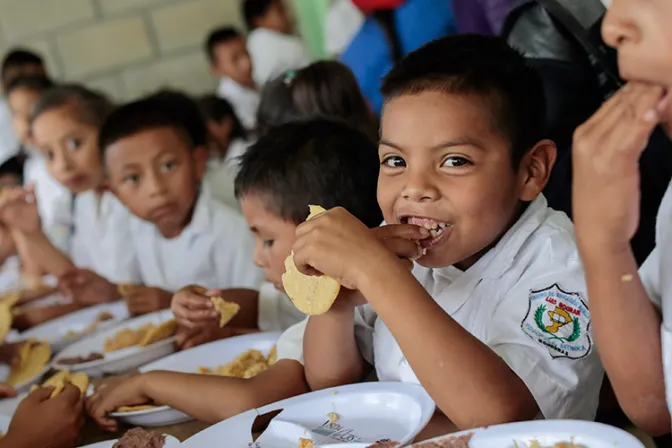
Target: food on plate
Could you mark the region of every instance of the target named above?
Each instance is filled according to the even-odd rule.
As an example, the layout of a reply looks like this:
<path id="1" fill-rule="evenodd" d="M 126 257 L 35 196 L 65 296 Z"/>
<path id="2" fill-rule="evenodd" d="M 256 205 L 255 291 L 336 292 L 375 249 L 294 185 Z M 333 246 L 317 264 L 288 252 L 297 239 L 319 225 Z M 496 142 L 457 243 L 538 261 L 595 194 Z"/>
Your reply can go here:
<path id="1" fill-rule="evenodd" d="M 267 360 L 269 366 L 274 365 L 277 360 L 277 345 L 274 345 L 270 351 Z"/>
<path id="2" fill-rule="evenodd" d="M 461 436 L 453 436 L 449 437 L 436 441 L 432 441 L 416 444 L 412 447 L 419 448 L 468 448 L 470 441 L 474 434 L 473 433 L 469 433 Z"/>
<path id="3" fill-rule="evenodd" d="M 165 443 L 165 436 L 139 428 L 133 428 L 125 433 L 123 437 L 118 440 L 111 448 L 162 448 Z"/>
<path id="4" fill-rule="evenodd" d="M 337 422 L 340 418 L 339 414 L 338 414 L 334 412 L 330 412 L 329 414 L 328 412 L 329 423 L 332 424 Z"/>
<path id="5" fill-rule="evenodd" d="M 62 392 L 66 384 L 71 384 L 79 388 L 83 396 L 85 394 L 89 384 L 89 377 L 84 373 L 72 373 L 66 370 L 57 373 L 51 377 L 40 386 L 33 385 L 31 388 L 31 392 L 40 387 L 55 387 L 50 397 L 50 398 L 54 398 Z"/>
<path id="6" fill-rule="evenodd" d="M 116 412 L 132 412 L 145 410 L 152 409 L 158 406 L 154 405 L 148 404 L 143 404 L 145 405 L 125 406 L 121 406 L 116 409 Z"/>
<path id="7" fill-rule="evenodd" d="M 284 289 L 296 308 L 300 311 L 308 315 L 319 315 L 324 313 L 329 310 L 336 299 L 340 290 L 340 284 L 335 280 L 327 276 L 309 276 L 299 272 L 295 265 L 292 252 L 285 260 L 285 272 L 282 276 L 282 281 Z M 311 205 L 308 220 L 326 211 L 323 207 Z"/>
<path id="8" fill-rule="evenodd" d="M 370 445 L 366 448 L 396 448 L 401 447 L 399 443 L 387 440 L 382 440 L 384 441 L 379 441 L 373 444 L 374 445 Z"/>
<path id="9" fill-rule="evenodd" d="M 314 444 L 312 440 L 303 438 L 300 438 L 298 448 L 314 448 Z"/>
<path id="10" fill-rule="evenodd" d="M 113 337 L 107 338 L 104 344 L 104 352 L 108 353 L 124 349 L 129 347 L 136 346 L 144 347 L 168 338 L 174 335 L 177 330 L 177 323 L 173 318 L 159 325 L 149 323 L 142 326 L 137 329 L 125 328 L 118 331 Z"/>
<path id="11" fill-rule="evenodd" d="M 131 284 L 119 284 L 117 287 L 117 291 L 121 297 L 125 298 L 129 296 L 138 286 Z"/>
<path id="12" fill-rule="evenodd" d="M 3 295 L 0 299 L 0 343 L 2 343 L 11 329 L 13 320 L 13 314 L 12 309 L 20 299 L 20 292 L 11 292 Z"/>
<path id="13" fill-rule="evenodd" d="M 62 339 L 74 339 L 79 338 L 94 332 L 101 323 L 114 319 L 114 315 L 107 311 L 103 311 L 97 315 L 93 322 L 92 322 L 86 327 L 81 331 L 77 332 L 70 329 Z"/>
<path id="14" fill-rule="evenodd" d="M 252 349 L 241 354 L 230 363 L 216 367 L 212 369 L 205 367 L 198 367 L 198 374 L 215 375 L 249 379 L 268 369 L 272 362 L 270 362 L 270 353 L 268 358 L 263 355 L 260 351 Z M 270 351 L 272 355 L 273 350 Z"/>
<path id="15" fill-rule="evenodd" d="M 57 363 L 61 365 L 73 365 L 86 363 L 96 361 L 104 358 L 103 354 L 96 352 L 90 354 L 85 356 L 79 356 L 66 358 L 58 359 Z"/>
<path id="16" fill-rule="evenodd" d="M 40 373 L 45 367 L 49 361 L 52 353 L 49 344 L 43 341 L 39 341 L 32 339 L 23 344 L 20 350 L 20 360 L 16 365 L 12 367 L 6 383 L 12 386 L 16 386 L 32 378 Z"/>
<path id="17" fill-rule="evenodd" d="M 220 322 L 219 324 L 220 328 L 224 327 L 238 312 L 240 310 L 240 306 L 236 303 L 228 302 L 220 297 L 212 297 L 211 301 L 216 311 L 218 311 L 220 315 Z"/>

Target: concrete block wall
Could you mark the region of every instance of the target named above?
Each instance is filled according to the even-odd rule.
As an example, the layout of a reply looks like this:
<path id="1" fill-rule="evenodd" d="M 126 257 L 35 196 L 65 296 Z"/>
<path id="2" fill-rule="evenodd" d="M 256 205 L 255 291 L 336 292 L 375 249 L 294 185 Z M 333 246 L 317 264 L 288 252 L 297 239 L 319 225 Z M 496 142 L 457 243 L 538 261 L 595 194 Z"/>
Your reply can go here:
<path id="1" fill-rule="evenodd" d="M 194 94 L 212 92 L 217 84 L 210 73 L 202 47 L 203 39 L 212 28 L 222 25 L 234 25 L 243 30 L 239 4 L 241 0 L 0 0 L 0 53 L 17 45 L 34 49 L 45 57 L 51 74 L 58 80 L 77 81 L 101 90 L 118 100 L 129 100 L 164 86 L 179 88 Z"/>

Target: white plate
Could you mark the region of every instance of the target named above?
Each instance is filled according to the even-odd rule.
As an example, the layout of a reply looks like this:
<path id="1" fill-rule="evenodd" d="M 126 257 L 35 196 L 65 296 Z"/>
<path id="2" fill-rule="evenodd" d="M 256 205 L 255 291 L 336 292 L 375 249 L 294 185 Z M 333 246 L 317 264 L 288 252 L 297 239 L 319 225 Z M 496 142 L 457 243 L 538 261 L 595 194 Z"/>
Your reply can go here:
<path id="1" fill-rule="evenodd" d="M 277 332 L 268 332 L 234 337 L 216 341 L 174 354 L 142 367 L 139 371 L 144 372 L 159 370 L 189 373 L 196 373 L 200 366 L 213 368 L 231 361 L 244 352 L 250 349 L 255 349 L 267 354 L 279 338 L 281 333 Z M 109 415 L 131 425 L 147 427 L 166 426 L 193 420 L 193 418 L 181 412 L 167 406 L 161 406 L 152 409 L 121 413 L 116 412 Z"/>
<path id="2" fill-rule="evenodd" d="M 56 354 L 68 346 L 76 342 L 89 335 L 83 335 L 78 337 L 66 338 L 65 337 L 69 331 L 79 333 L 85 330 L 97 317 L 100 313 L 105 312 L 111 313 L 115 318 L 102 322 L 98 325 L 96 331 L 89 334 L 92 335 L 116 325 L 120 322 L 128 319 L 130 315 L 124 301 L 117 301 L 117 302 L 101 304 L 83 309 L 49 321 L 43 324 L 30 329 L 20 334 L 20 339 L 27 339 L 34 338 L 47 341 Z"/>
<path id="3" fill-rule="evenodd" d="M 120 330 L 127 328 L 137 329 L 148 323 L 160 324 L 173 318 L 172 311 L 164 310 L 122 322 L 104 331 L 86 337 L 64 349 L 56 358 L 53 363 L 53 368 L 59 370 L 69 370 L 73 372 L 83 372 L 92 377 L 97 377 L 107 374 L 120 374 L 128 372 L 148 363 L 173 353 L 175 349 L 174 344 L 176 337 L 168 338 L 146 347 L 135 346 L 105 354 L 104 347 L 106 339 L 112 337 Z M 91 362 L 72 365 L 59 364 L 60 359 L 91 355 L 91 353 L 99 353 L 104 354 L 105 358 Z"/>
<path id="4" fill-rule="evenodd" d="M 165 443 L 163 448 L 177 448 L 181 446 L 179 440 L 172 436 L 164 434 L 165 436 Z M 101 442 L 80 447 L 81 448 L 111 448 L 115 444 L 117 440 L 112 440 L 110 441 Z"/>
<path id="5" fill-rule="evenodd" d="M 227 448 L 246 448 L 252 445 L 251 427 L 257 416 L 282 409 L 254 444 L 254 448 L 297 448 L 299 438 L 311 439 L 319 446 L 365 446 L 382 439 L 388 439 L 403 443 L 411 441 L 426 425 L 434 414 L 435 404 L 421 386 L 409 383 L 393 382 L 375 382 L 358 384 L 323 390 L 288 399 L 244 413 L 215 425 L 183 442 L 182 448 L 199 448 L 220 447 L 223 439 L 227 441 Z M 337 413 L 340 420 L 330 425 L 328 414 Z"/>
<path id="6" fill-rule="evenodd" d="M 6 435 L 8 431 L 11 421 L 11 417 L 7 416 L 0 416 L 0 432 L 2 435 Z"/>
<path id="7" fill-rule="evenodd" d="M 42 377 L 49 369 L 49 364 L 47 364 L 42 370 L 35 375 L 29 379 L 21 383 L 14 386 L 14 389 L 19 393 L 27 391 L 31 386 L 38 383 Z M 5 364 L 0 364 L 0 382 L 6 382 L 6 381 L 10 374 L 10 367 Z"/>
<path id="8" fill-rule="evenodd" d="M 643 444 L 630 434 L 620 429 L 599 423 L 584 421 L 560 420 L 540 420 L 536 421 L 513 423 L 466 431 L 433 439 L 430 441 L 438 441 L 448 438 L 472 433 L 474 434 L 469 443 L 469 448 L 527 448 L 532 441 L 536 441 L 543 446 L 551 446 L 559 442 L 571 442 L 591 448 L 644 448 Z M 419 448 L 423 447 L 423 442 L 412 446 Z"/>

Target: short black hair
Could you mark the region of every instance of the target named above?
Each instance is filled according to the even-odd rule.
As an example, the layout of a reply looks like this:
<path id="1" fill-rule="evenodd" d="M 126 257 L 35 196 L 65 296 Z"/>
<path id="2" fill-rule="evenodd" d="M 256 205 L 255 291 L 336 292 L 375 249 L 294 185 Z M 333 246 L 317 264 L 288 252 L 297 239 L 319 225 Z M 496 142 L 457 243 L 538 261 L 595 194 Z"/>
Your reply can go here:
<path id="1" fill-rule="evenodd" d="M 210 120 L 220 123 L 224 118 L 231 118 L 233 124 L 231 132 L 231 139 L 247 139 L 247 133 L 245 129 L 234 110 L 230 102 L 223 98 L 218 97 L 214 95 L 207 95 L 202 97 L 198 101 L 198 106 L 206 122 Z"/>
<path id="2" fill-rule="evenodd" d="M 120 107 L 111 113 L 101 128 L 99 135 L 99 147 L 103 153 L 111 145 L 119 140 L 147 130 L 167 127 L 174 130 L 185 139 L 191 149 L 205 146 L 207 142 L 207 133 L 206 126 L 195 101 L 188 96 L 180 92 L 171 90 L 164 90 L 139 100 Z"/>
<path id="3" fill-rule="evenodd" d="M 370 228 L 379 226 L 384 219 L 377 201 L 377 184 L 379 165 L 376 144 L 363 133 L 342 122 L 321 119 L 309 121 L 287 123 L 273 129 L 250 147 L 240 159 L 239 172 L 235 181 L 236 197 L 240 199 L 249 194 L 258 194 L 265 199 L 268 209 L 278 216 L 297 225 L 308 217 L 308 205 L 320 205 L 328 209 L 339 206 L 345 208 Z"/>
<path id="4" fill-rule="evenodd" d="M 113 103 L 104 95 L 78 84 L 64 84 L 53 88 L 45 92 L 34 106 L 30 116 L 30 120 L 31 124 L 39 116 L 49 111 L 66 106 L 73 106 L 73 112 L 77 115 L 77 119 L 96 128 L 100 128 L 114 108 Z"/>
<path id="5" fill-rule="evenodd" d="M 243 5 L 243 17 L 246 24 L 249 30 L 256 28 L 255 21 L 257 19 L 264 16 L 272 5 L 279 0 L 244 0 Z"/>
<path id="6" fill-rule="evenodd" d="M 27 76 L 22 76 L 12 79 L 7 86 L 5 94 L 8 96 L 14 91 L 23 88 L 41 93 L 50 89 L 55 86 L 54 82 L 49 78 L 43 75 L 25 75 Z"/>
<path id="7" fill-rule="evenodd" d="M 44 66 L 44 61 L 42 57 L 36 53 L 26 49 L 17 48 L 8 52 L 3 59 L 0 75 L 4 81 L 8 71 L 13 67 L 27 65 L 35 65 Z"/>
<path id="8" fill-rule="evenodd" d="M 524 155 L 537 143 L 545 137 L 545 99 L 542 79 L 538 73 L 526 60 L 523 55 L 508 45 L 505 40 L 498 37 L 479 35 L 452 35 L 431 42 L 404 57 L 385 77 L 381 90 L 386 102 L 401 95 L 412 95 L 430 91 L 458 94 L 472 94 L 480 96 L 485 100 L 492 114 L 494 127 L 510 144 L 513 166 L 517 168 Z"/>
<path id="9" fill-rule="evenodd" d="M 0 176 L 10 175 L 15 176 L 18 180 L 20 184 L 23 184 L 23 174 L 25 158 L 24 154 L 18 154 L 11 157 L 1 164 L 0 165 Z"/>
<path id="10" fill-rule="evenodd" d="M 213 30 L 209 35 L 205 43 L 205 51 L 210 62 L 210 63 L 214 63 L 216 58 L 215 51 L 216 46 L 234 39 L 242 38 L 242 34 L 234 27 L 223 27 Z"/>

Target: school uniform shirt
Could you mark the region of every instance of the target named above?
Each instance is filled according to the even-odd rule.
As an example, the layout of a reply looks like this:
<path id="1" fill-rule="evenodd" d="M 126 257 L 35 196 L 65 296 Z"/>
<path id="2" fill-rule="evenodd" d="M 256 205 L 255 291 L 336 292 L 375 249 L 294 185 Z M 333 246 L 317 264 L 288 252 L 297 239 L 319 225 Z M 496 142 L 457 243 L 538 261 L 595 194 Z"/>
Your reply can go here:
<path id="1" fill-rule="evenodd" d="M 209 288 L 246 288 L 258 290 L 263 280 L 263 272 L 253 264 L 254 242 L 243 218 L 235 212 L 214 199 L 207 185 L 203 184 L 190 222 L 180 235 L 171 239 L 164 238 L 153 224 L 137 219 L 133 219 L 131 227 L 136 256 L 136 262 L 139 267 L 144 285 L 163 289 L 170 292 L 174 292 L 186 286 L 194 284 Z"/>
<path id="2" fill-rule="evenodd" d="M 113 283 L 140 283 L 140 273 L 135 262 L 135 253 L 131 242 L 130 229 L 131 214 L 121 202 L 110 192 L 104 192 L 99 196 L 93 191 L 86 191 L 75 196 L 73 205 L 69 200 L 62 200 L 56 207 L 56 213 L 53 221 L 46 233 L 54 245 L 69 255 L 70 259 L 77 267 L 91 270 Z"/>
<path id="3" fill-rule="evenodd" d="M 24 164 L 24 185 L 34 184 L 38 207 L 38 211 L 41 219 L 43 229 L 48 229 L 52 224 L 57 214 L 62 215 L 63 211 L 58 208 L 64 206 L 66 210 L 70 210 L 71 194 L 69 190 L 54 179 L 48 171 L 46 166 L 45 159 L 34 149 L 26 149 L 28 156 Z"/>
<path id="4" fill-rule="evenodd" d="M 668 407 L 672 413 L 672 281 L 669 274 L 672 270 L 672 220 L 672 182 L 668 188 L 659 209 L 656 227 L 656 246 L 640 269 L 640 276 L 644 286 L 650 298 L 662 312 L 661 338 L 663 363 Z"/>
<path id="5" fill-rule="evenodd" d="M 251 130 L 256 129 L 256 116 L 260 101 L 260 95 L 258 91 L 242 85 L 232 79 L 224 76 L 220 81 L 217 91 L 219 97 L 227 100 L 232 106 L 236 115 L 246 129 Z"/>
<path id="6" fill-rule="evenodd" d="M 20 144 L 13 129 L 11 114 L 6 100 L 3 97 L 0 101 L 0 158 L 6 160 L 16 154 Z"/>
<path id="7" fill-rule="evenodd" d="M 548 208 L 545 197 L 539 196 L 527 209 L 518 221 L 491 250 L 464 273 L 453 266 L 431 269 L 416 265 L 412 273 L 433 298 L 453 319 L 497 354 L 524 382 L 539 406 L 541 417 L 552 419 L 566 418 L 591 420 L 595 417 L 603 375 L 603 370 L 594 346 L 590 326 L 590 312 L 586 302 L 586 288 L 583 270 L 576 247 L 572 224 L 565 214 Z M 368 304 L 357 309 L 356 322 L 358 343 L 365 359 L 373 356 L 373 363 L 380 381 L 399 381 L 420 383 L 388 328 Z M 278 342 L 278 356 L 301 360 L 301 330 L 294 328 Z"/>
<path id="8" fill-rule="evenodd" d="M 291 69 L 301 69 L 310 63 L 310 59 L 306 49 L 301 40 L 295 36 L 288 35 L 264 28 L 256 28 L 248 35 L 247 47 L 251 57 L 253 66 L 253 77 L 258 86 L 262 86 L 268 81 Z"/>
<path id="9" fill-rule="evenodd" d="M 264 282 L 259 291 L 259 301 L 258 328 L 262 331 L 284 331 L 305 319 L 306 315 L 297 310 L 287 295 L 282 292 L 277 290 L 274 285 L 268 282 Z"/>

